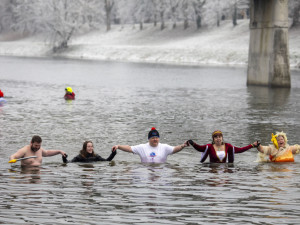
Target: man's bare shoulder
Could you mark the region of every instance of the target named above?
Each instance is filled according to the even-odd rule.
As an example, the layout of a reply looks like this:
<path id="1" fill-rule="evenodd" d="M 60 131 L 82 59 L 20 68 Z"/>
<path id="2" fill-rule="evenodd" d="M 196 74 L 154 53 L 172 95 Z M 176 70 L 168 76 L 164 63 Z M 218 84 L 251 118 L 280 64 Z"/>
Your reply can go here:
<path id="1" fill-rule="evenodd" d="M 26 154 L 28 152 L 30 152 L 30 145 L 27 145 L 18 150 L 18 152 Z"/>
<path id="2" fill-rule="evenodd" d="M 28 156 L 30 147 L 31 146 L 27 145 L 25 146 L 20 149 L 9 158 L 13 159 L 16 158 L 20 158 Z"/>
<path id="3" fill-rule="evenodd" d="M 30 149 L 30 145 L 26 145 L 19 150 L 29 150 Z"/>

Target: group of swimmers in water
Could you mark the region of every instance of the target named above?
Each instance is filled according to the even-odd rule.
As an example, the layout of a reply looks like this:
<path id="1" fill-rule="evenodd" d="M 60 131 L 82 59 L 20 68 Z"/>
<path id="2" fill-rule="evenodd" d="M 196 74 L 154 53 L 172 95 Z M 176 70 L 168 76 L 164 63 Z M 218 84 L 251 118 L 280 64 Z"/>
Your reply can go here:
<path id="1" fill-rule="evenodd" d="M 21 161 L 21 166 L 40 166 L 42 163 L 42 157 L 55 156 L 53 155 L 61 154 L 64 163 L 75 162 L 85 162 L 110 161 L 115 157 L 118 149 L 127 152 L 139 155 L 142 163 L 162 163 L 166 162 L 168 155 L 174 154 L 180 151 L 186 147 L 191 146 L 196 150 L 202 152 L 200 162 L 204 163 L 208 156 L 210 163 L 234 163 L 234 154 L 242 153 L 252 148 L 256 147 L 259 153 L 260 161 L 281 162 L 294 162 L 294 155 L 299 153 L 300 149 L 299 145 L 290 146 L 287 142 L 287 135 L 283 132 L 278 132 L 274 135 L 272 133 L 272 144 L 268 146 L 262 146 L 259 141 L 243 147 L 237 147 L 228 143 L 224 143 L 223 134 L 220 130 L 217 130 L 212 133 L 212 143 L 204 145 L 200 145 L 191 140 L 186 141 L 182 144 L 177 146 L 171 146 L 167 144 L 161 144 L 159 132 L 153 127 L 148 134 L 148 143 L 131 146 L 127 145 L 116 145 L 112 147 L 111 153 L 108 158 L 103 158 L 94 152 L 94 146 L 92 141 L 85 141 L 82 148 L 77 156 L 70 160 L 67 159 L 67 154 L 61 150 L 46 150 L 41 147 L 42 141 L 41 136 L 33 136 L 29 145 L 27 145 L 20 149 L 14 154 L 10 156 L 10 162 Z M 65 89 L 65 94 L 64 98 L 67 100 L 75 100 L 75 94 L 70 86 Z M 0 99 L 4 97 L 3 93 L 0 89 Z"/>
<path id="2" fill-rule="evenodd" d="M 92 141 L 85 141 L 82 148 L 77 156 L 70 160 L 69 161 L 67 153 L 61 150 L 46 150 L 41 147 L 42 141 L 41 136 L 33 136 L 30 144 L 25 146 L 12 155 L 10 157 L 10 161 L 20 160 L 22 166 L 40 166 L 42 163 L 42 157 L 55 156 L 53 155 L 61 154 L 64 163 L 75 162 L 84 162 L 111 161 L 117 153 L 117 149 L 127 152 L 139 155 L 142 163 L 165 163 L 167 159 L 168 155 L 174 154 L 181 151 L 186 147 L 191 146 L 196 150 L 202 153 L 200 162 L 204 163 L 208 156 L 210 163 L 234 163 L 234 154 L 242 153 L 252 148 L 257 148 L 260 157 L 262 161 L 266 161 L 266 155 L 269 162 L 294 162 L 294 155 L 299 153 L 300 149 L 300 145 L 288 145 L 287 135 L 283 132 L 277 132 L 274 136 L 272 133 L 272 144 L 268 146 L 262 146 L 259 141 L 243 147 L 237 147 L 223 141 L 223 133 L 219 130 L 214 131 L 212 134 L 212 143 L 200 145 L 191 140 L 187 140 L 183 144 L 176 146 L 172 146 L 160 143 L 160 136 L 158 131 L 153 127 L 148 134 L 148 142 L 145 144 L 141 144 L 132 146 L 126 145 L 116 145 L 112 147 L 111 152 L 108 158 L 103 158 L 94 152 L 94 146 Z"/>

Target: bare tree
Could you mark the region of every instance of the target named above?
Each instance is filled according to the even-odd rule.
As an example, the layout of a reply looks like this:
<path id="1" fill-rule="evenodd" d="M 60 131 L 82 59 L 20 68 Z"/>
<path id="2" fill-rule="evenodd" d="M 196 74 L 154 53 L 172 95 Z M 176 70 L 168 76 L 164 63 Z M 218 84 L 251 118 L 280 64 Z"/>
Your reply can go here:
<path id="1" fill-rule="evenodd" d="M 167 5 L 165 0 L 160 0 L 159 14 L 160 16 L 161 26 L 161 30 L 165 29 L 166 25 L 165 27 L 165 15 L 167 8 L 166 9 Z"/>
<path id="2" fill-rule="evenodd" d="M 245 8 L 248 8 L 249 10 L 250 5 L 250 1 L 248 0 L 231 0 L 230 2 L 232 9 L 232 18 L 233 26 L 234 26 L 238 25 L 237 21 L 240 16 L 240 18 L 242 17 L 246 18 L 246 15 Z"/>
<path id="3" fill-rule="evenodd" d="M 42 1 L 40 7 L 43 12 L 40 17 L 40 26 L 43 31 L 48 33 L 48 35 L 53 46 L 53 53 L 64 49 L 68 47 L 68 43 L 73 35 L 80 32 L 85 25 L 90 30 L 90 26 L 97 17 L 97 11 L 87 8 L 87 3 L 90 4 L 90 7 L 95 8 L 99 2 L 95 0 L 89 0 L 88 2 L 85 0 L 53 0 L 46 2 Z"/>
<path id="4" fill-rule="evenodd" d="M 13 2 L 11 2 L 12 16 L 14 23 L 11 24 L 11 29 L 15 31 L 19 32 L 23 34 L 31 34 L 36 32 L 36 25 L 39 12 L 36 10 L 36 6 L 40 3 L 37 1 L 31 0 L 23 1 L 17 0 Z"/>
<path id="5" fill-rule="evenodd" d="M 187 29 L 189 26 L 189 21 L 190 11 L 190 7 L 189 0 L 183 0 L 182 2 L 181 9 L 183 17 L 184 25 L 184 29 Z"/>
<path id="6" fill-rule="evenodd" d="M 237 1 L 235 1 L 233 5 L 233 9 L 232 20 L 234 26 L 238 25 L 237 24 Z"/>
<path id="7" fill-rule="evenodd" d="M 150 1 L 144 0 L 140 0 L 136 2 L 135 11 L 134 9 L 134 14 L 136 17 L 138 21 L 140 30 L 143 30 L 144 21 L 147 9 L 147 3 Z"/>
<path id="8" fill-rule="evenodd" d="M 196 21 L 197 29 L 200 29 L 201 27 L 201 23 L 202 19 L 201 12 L 203 7 L 206 2 L 206 0 L 194 0 L 193 2 L 193 6 L 196 17 Z"/>
<path id="9" fill-rule="evenodd" d="M 155 27 L 157 26 L 157 22 L 158 18 L 157 20 L 159 9 L 158 10 L 159 6 L 159 0 L 151 0 L 153 5 L 153 22 Z"/>
<path id="10" fill-rule="evenodd" d="M 0 32 L 2 32 L 10 29 L 12 24 L 14 24 L 13 20 L 12 3 L 10 0 L 4 0 L 0 1 Z"/>
<path id="11" fill-rule="evenodd" d="M 111 30 L 111 15 L 114 4 L 114 0 L 105 0 L 105 6 L 106 22 L 106 29 L 107 31 Z"/>
<path id="12" fill-rule="evenodd" d="M 169 0 L 170 9 L 171 15 L 172 24 L 172 28 L 175 29 L 177 25 L 176 25 L 178 18 L 178 14 L 179 0 Z"/>
<path id="13" fill-rule="evenodd" d="M 289 1 L 289 8 L 291 17 L 293 18 L 292 27 L 296 27 L 296 26 L 300 25 L 300 1 L 298 0 L 291 0 L 293 1 Z"/>

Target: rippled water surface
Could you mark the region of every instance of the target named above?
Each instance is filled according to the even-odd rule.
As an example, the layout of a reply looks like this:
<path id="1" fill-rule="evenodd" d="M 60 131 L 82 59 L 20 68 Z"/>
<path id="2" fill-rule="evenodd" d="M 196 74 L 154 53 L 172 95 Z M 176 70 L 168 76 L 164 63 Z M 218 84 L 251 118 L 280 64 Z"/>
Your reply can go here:
<path id="1" fill-rule="evenodd" d="M 133 145 L 147 142 L 147 133 L 153 125 L 159 130 L 162 144 L 179 145 L 189 138 L 200 144 L 210 143 L 212 130 L 221 129 L 224 134 L 225 141 L 237 146 L 242 146 L 259 139 L 265 145 L 270 144 L 270 133 L 283 130 L 287 132 L 289 144 L 300 144 L 299 138 L 300 124 L 299 118 L 300 104 L 300 72 L 292 72 L 292 89 L 272 89 L 246 86 L 246 70 L 239 68 L 214 68 L 85 61 L 11 58 L 0 58 L 0 89 L 4 92 L 7 103 L 0 108 L 0 224 L 299 224 L 300 206 L 300 156 L 295 157 L 295 163 L 276 164 L 256 162 L 257 153 L 255 149 L 235 156 L 235 163 L 231 165 L 199 164 L 200 154 L 191 148 L 187 148 L 177 154 L 169 156 L 166 164 L 148 165 L 141 164 L 138 156 L 119 151 L 113 162 L 100 162 L 92 164 L 70 163 L 66 165 L 62 163 L 60 156 L 44 158 L 42 167 L 33 169 L 21 168 L 19 163 L 11 165 L 7 163 L 9 156 L 20 148 L 29 143 L 32 136 L 38 133 L 43 139 L 43 148 L 48 149 L 61 149 L 67 152 L 70 159 L 79 153 L 83 142 L 89 139 L 94 142 L 95 151 L 103 157 L 108 157 L 113 144 L 126 144 Z M 76 94 L 76 101 L 66 102 L 63 98 L 65 86 L 71 86 Z"/>

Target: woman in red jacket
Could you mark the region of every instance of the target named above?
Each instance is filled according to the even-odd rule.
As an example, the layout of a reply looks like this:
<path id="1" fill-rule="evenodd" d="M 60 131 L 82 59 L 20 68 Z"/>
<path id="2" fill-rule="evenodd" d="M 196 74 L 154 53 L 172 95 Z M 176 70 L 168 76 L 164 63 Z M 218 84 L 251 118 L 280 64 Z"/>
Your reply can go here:
<path id="1" fill-rule="evenodd" d="M 212 133 L 212 144 L 200 145 L 197 144 L 191 140 L 188 141 L 189 144 L 194 147 L 194 149 L 200 152 L 202 152 L 202 154 L 200 162 L 204 162 L 209 155 L 210 161 L 210 163 L 233 163 L 234 161 L 234 154 L 237 153 L 241 153 L 246 151 L 254 147 L 258 147 L 260 143 L 257 141 L 252 144 L 246 146 L 241 148 L 233 146 L 231 144 L 223 142 L 223 135 L 221 131 L 217 130 Z"/>

